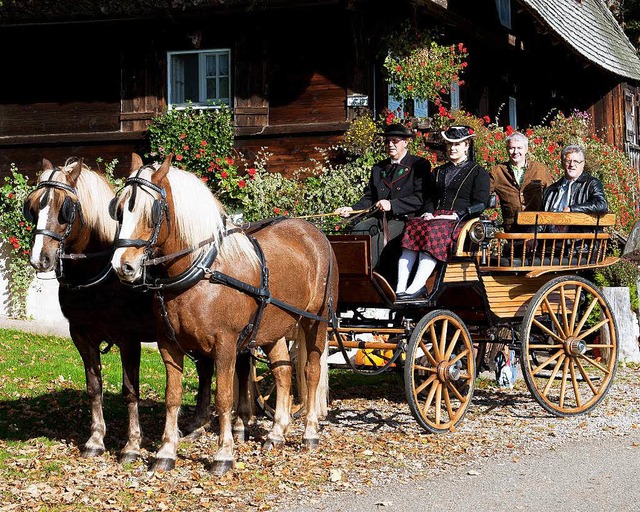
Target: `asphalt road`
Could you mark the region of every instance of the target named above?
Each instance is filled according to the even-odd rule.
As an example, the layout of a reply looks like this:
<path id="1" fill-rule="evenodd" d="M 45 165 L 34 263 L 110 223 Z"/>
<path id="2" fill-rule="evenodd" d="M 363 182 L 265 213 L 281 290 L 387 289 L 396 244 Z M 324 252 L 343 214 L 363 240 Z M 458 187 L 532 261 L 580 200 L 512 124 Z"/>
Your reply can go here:
<path id="1" fill-rule="evenodd" d="M 553 449 L 529 454 L 514 461 L 502 459 L 485 459 L 473 462 L 469 467 L 457 469 L 433 479 L 409 482 L 372 489 L 365 492 L 336 494 L 322 498 L 321 502 L 278 509 L 284 512 L 341 511 L 356 512 L 387 511 L 400 512 L 450 511 L 463 512 L 503 512 L 525 511 L 548 512 L 581 511 L 640 511 L 640 425 L 636 434 L 601 439 L 596 436 L 585 443 L 570 442 Z"/>

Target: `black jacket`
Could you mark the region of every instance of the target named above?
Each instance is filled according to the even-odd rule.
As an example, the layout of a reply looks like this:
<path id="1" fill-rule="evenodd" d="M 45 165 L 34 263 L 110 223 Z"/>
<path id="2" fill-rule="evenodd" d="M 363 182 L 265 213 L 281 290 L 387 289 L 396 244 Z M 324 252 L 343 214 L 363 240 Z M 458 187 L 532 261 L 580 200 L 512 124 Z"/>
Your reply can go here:
<path id="1" fill-rule="evenodd" d="M 390 157 L 375 164 L 372 169 L 369 181 L 361 199 L 351 207 L 355 210 L 359 210 L 369 208 L 379 200 L 386 199 L 391 202 L 391 213 L 393 217 L 413 216 L 423 204 L 425 189 L 429 181 L 431 167 L 429 162 L 423 158 L 407 153 L 397 166 L 392 165 Z"/>
<path id="2" fill-rule="evenodd" d="M 446 173 L 456 168 L 451 161 L 436 168 L 433 173 L 430 188 L 430 194 L 426 201 L 421 213 L 428 212 L 432 213 L 437 210 L 447 210 L 456 212 L 459 217 L 463 217 L 470 206 L 487 206 L 490 194 L 490 176 L 487 171 L 474 161 L 468 161 L 461 165 L 457 174 L 447 186 L 445 180 Z"/>
<path id="3" fill-rule="evenodd" d="M 583 172 L 575 181 L 571 188 L 569 202 L 569 207 L 572 212 L 577 212 L 603 214 L 608 212 L 608 203 L 604 193 L 602 182 L 590 174 Z M 558 200 L 564 178 L 562 178 L 545 189 L 543 196 L 542 206 L 545 211 L 553 211 L 555 205 Z"/>

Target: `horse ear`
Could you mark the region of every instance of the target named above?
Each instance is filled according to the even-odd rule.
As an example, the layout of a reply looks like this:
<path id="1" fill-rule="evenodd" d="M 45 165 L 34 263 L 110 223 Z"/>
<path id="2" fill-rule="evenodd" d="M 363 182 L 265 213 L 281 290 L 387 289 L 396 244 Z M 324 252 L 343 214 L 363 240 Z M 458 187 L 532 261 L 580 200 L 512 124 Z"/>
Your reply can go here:
<path id="1" fill-rule="evenodd" d="M 142 167 L 143 167 L 143 162 L 140 156 L 136 153 L 132 153 L 131 160 L 131 172 L 136 171 Z"/>
<path id="2" fill-rule="evenodd" d="M 43 158 L 42 163 L 42 170 L 52 170 L 53 168 L 53 166 L 51 162 L 45 158 Z"/>
<path id="3" fill-rule="evenodd" d="M 158 183 L 166 176 L 170 169 L 173 156 L 173 153 L 169 153 L 166 157 L 159 169 L 155 172 L 153 178 L 154 178 L 154 182 Z"/>
<path id="4" fill-rule="evenodd" d="M 71 181 L 75 184 L 82 170 L 83 163 L 83 159 L 81 156 L 76 162 L 75 166 L 72 169 L 69 175 Z"/>

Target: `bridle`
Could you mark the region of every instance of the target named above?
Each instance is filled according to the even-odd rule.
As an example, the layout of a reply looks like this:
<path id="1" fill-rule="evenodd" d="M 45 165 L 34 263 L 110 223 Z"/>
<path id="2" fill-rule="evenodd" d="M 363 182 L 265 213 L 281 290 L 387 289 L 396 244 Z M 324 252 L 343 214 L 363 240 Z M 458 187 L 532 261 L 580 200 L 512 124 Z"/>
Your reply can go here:
<path id="1" fill-rule="evenodd" d="M 131 186 L 131 193 L 127 206 L 129 211 L 133 211 L 138 188 L 151 195 L 147 188 L 160 195 L 160 199 L 155 199 L 152 207 L 151 218 L 153 230 L 152 234 L 149 239 L 127 239 L 119 237 L 119 229 L 114 242 L 114 248 L 137 247 L 135 248 L 145 247 L 145 261 L 150 255 L 153 247 L 157 242 L 162 224 L 166 217 L 169 228 L 170 226 L 170 216 L 169 207 L 166 197 L 166 191 L 150 181 L 139 176 L 143 168 L 141 168 L 136 175 L 126 179 L 122 188 L 111 201 L 109 205 L 109 213 L 112 218 L 120 223 L 117 209 L 119 193 L 128 186 Z"/>
<path id="2" fill-rule="evenodd" d="M 66 196 L 61 207 L 60 212 L 61 218 L 67 225 L 65 230 L 62 235 L 47 229 L 36 229 L 33 234 L 47 236 L 58 241 L 61 248 L 68 237 L 73 227 L 73 224 L 77 217 L 81 217 L 81 207 L 78 200 L 72 200 L 70 196 Z M 64 183 L 57 181 L 51 179 L 55 173 L 61 169 L 56 168 L 51 171 L 48 179 L 41 181 L 31 193 L 27 197 L 23 206 L 23 215 L 29 222 L 34 223 L 35 219 L 29 207 L 31 195 L 38 190 L 45 188 L 46 192 L 42 196 L 40 200 L 40 208 L 42 208 L 49 202 L 50 189 L 57 189 L 69 192 L 77 198 L 78 194 L 76 189 Z"/>

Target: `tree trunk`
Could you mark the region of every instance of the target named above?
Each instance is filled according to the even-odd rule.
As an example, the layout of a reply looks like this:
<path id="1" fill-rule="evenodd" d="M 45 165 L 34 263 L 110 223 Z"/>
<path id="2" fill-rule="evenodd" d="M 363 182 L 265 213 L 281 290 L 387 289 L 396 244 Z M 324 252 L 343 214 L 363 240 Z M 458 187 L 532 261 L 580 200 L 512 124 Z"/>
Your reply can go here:
<path id="1" fill-rule="evenodd" d="M 629 287 L 603 287 L 602 292 L 604 296 L 608 301 L 611 307 L 611 313 L 615 317 L 618 329 L 619 360 L 629 362 L 640 362 L 640 350 L 638 342 L 638 322 L 631 308 Z"/>

